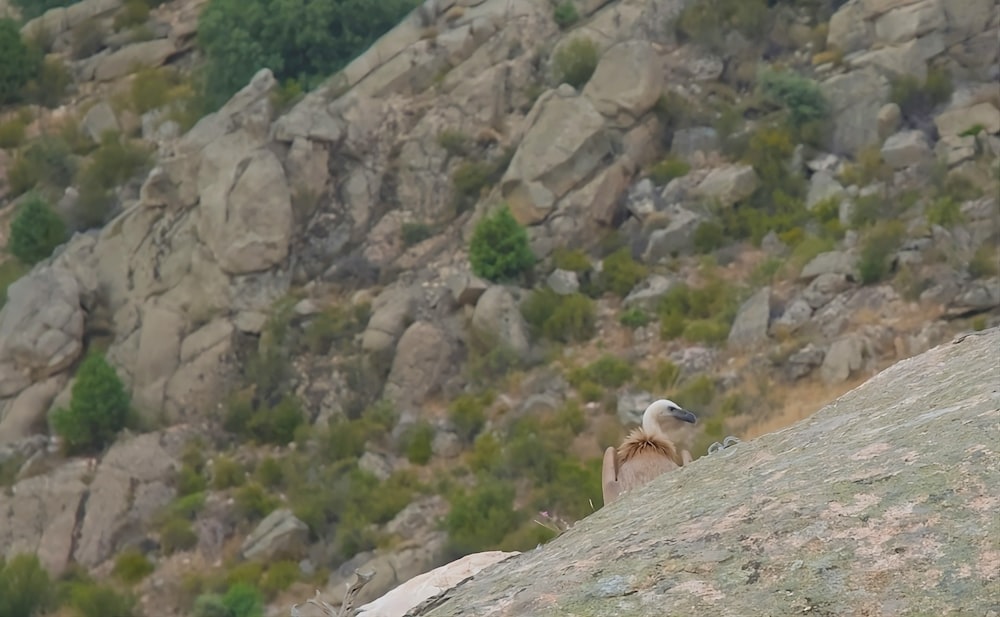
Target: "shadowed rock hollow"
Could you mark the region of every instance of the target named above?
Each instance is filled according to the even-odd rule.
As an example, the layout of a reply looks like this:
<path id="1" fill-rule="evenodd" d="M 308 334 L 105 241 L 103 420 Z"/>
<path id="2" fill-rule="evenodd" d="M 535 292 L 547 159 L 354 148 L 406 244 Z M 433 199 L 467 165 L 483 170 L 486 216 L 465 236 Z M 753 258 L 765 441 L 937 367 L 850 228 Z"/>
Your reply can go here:
<path id="1" fill-rule="evenodd" d="M 411 614 L 431 616 L 626 616 L 867 615 L 1000 615 L 1000 495 L 995 488 L 1000 485 L 1000 329 L 995 328 L 898 363 L 798 424 L 699 460 L 598 511 L 549 544 L 501 563 Z"/>

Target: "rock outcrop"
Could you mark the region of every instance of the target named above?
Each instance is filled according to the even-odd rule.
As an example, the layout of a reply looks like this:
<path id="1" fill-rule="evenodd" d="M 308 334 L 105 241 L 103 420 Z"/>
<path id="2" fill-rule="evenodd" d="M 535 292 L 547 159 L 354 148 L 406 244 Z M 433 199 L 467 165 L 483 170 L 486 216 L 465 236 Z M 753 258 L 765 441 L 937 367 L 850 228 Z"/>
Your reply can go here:
<path id="1" fill-rule="evenodd" d="M 994 540 L 1000 497 L 993 488 L 1000 483 L 997 425 L 1000 418 L 1000 329 L 994 328 L 900 362 L 795 426 L 705 457 L 588 517 L 550 543 L 488 569 L 410 614 L 430 617 L 473 614 L 509 615 L 624 614 L 653 617 L 673 613 L 736 616 L 751 614 L 991 614 L 995 598 L 988 590 L 998 585 L 998 557 Z"/>

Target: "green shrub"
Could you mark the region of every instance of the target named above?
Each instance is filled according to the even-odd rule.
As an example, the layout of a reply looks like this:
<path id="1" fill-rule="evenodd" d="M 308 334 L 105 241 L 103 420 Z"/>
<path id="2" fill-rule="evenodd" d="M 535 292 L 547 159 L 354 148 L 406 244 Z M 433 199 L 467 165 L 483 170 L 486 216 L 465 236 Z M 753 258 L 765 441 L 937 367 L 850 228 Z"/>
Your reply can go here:
<path id="1" fill-rule="evenodd" d="M 483 476 L 477 485 L 470 491 L 460 491 L 450 498 L 451 508 L 445 520 L 450 551 L 456 556 L 496 548 L 505 535 L 515 529 L 520 521 L 520 516 L 512 507 L 515 494 L 514 487 L 508 482 Z"/>
<path id="2" fill-rule="evenodd" d="M 411 428 L 405 437 L 405 451 L 407 458 L 411 463 L 419 465 L 426 465 L 430 460 L 433 453 L 432 445 L 434 436 L 434 428 L 428 422 L 420 422 Z"/>
<path id="3" fill-rule="evenodd" d="M 227 431 L 234 427 L 242 434 L 249 436 L 259 443 L 269 443 L 279 445 L 285 445 L 293 441 L 296 430 L 305 420 L 298 400 L 292 396 L 286 396 L 273 406 L 262 405 L 255 410 L 237 403 L 230 406 L 230 413 L 225 422 Z M 245 418 L 244 422 L 240 424 L 240 418 Z"/>
<path id="4" fill-rule="evenodd" d="M 23 201 L 10 227 L 9 251 L 24 263 L 32 265 L 49 257 L 55 248 L 66 240 L 67 235 L 65 224 L 44 199 L 39 196 L 31 196 Z"/>
<path id="5" fill-rule="evenodd" d="M 0 124 L 0 149 L 12 149 L 20 146 L 24 141 L 27 122 L 21 117 L 16 117 Z"/>
<path id="6" fill-rule="evenodd" d="M 22 39 L 17 21 L 7 18 L 0 18 L 0 106 L 17 102 L 21 100 L 24 86 L 36 75 L 40 67 L 41 58 L 37 51 L 31 49 Z"/>
<path id="7" fill-rule="evenodd" d="M 171 503 L 167 511 L 169 517 L 179 518 L 193 521 L 204 506 L 206 497 L 204 491 L 200 491 L 180 496 Z"/>
<path id="8" fill-rule="evenodd" d="M 100 145 L 93 153 L 89 162 L 79 173 L 77 179 L 79 193 L 75 213 L 78 225 L 82 230 L 101 226 L 108 220 L 115 198 L 113 189 L 145 170 L 149 163 L 149 153 L 142 147 L 123 140 L 115 133 L 109 132 L 102 136 Z"/>
<path id="9" fill-rule="evenodd" d="M 579 272 L 584 272 L 591 269 L 591 263 L 586 253 L 578 249 L 570 249 L 563 247 L 559 247 L 553 253 L 553 263 L 555 268 L 568 271 Z"/>
<path id="10" fill-rule="evenodd" d="M 182 518 L 169 518 L 160 528 L 160 547 L 164 553 L 168 555 L 178 551 L 183 551 L 191 549 L 197 545 L 198 539 L 189 521 Z"/>
<path id="11" fill-rule="evenodd" d="M 124 4 L 115 16 L 113 22 L 113 27 L 116 31 L 140 25 L 145 23 L 149 19 L 150 7 L 146 0 L 125 0 Z"/>
<path id="12" fill-rule="evenodd" d="M 985 244 L 977 249 L 969 263 L 968 268 L 969 274 L 974 278 L 984 278 L 995 276 L 1000 270 L 1000 254 L 995 246 Z"/>
<path id="13" fill-rule="evenodd" d="M 560 82 L 567 83 L 577 89 L 582 88 L 590 78 L 596 68 L 599 57 L 599 51 L 597 45 L 588 38 L 576 37 L 561 47 L 554 56 L 555 75 Z"/>
<path id="14" fill-rule="evenodd" d="M 431 227 L 425 223 L 402 223 L 401 233 L 404 246 L 410 247 L 419 243 L 433 236 L 433 231 Z"/>
<path id="15" fill-rule="evenodd" d="M 231 458 L 224 456 L 218 456 L 213 460 L 212 473 L 212 485 L 215 490 L 223 490 L 242 485 L 246 478 L 245 471 L 242 464 Z"/>
<path id="16" fill-rule="evenodd" d="M 608 388 L 618 388 L 629 382 L 633 376 L 633 370 L 631 364 L 625 360 L 609 354 L 604 354 L 596 360 L 583 368 L 572 371 L 569 377 L 569 382 L 575 386 L 585 381 L 589 381 Z"/>
<path id="17" fill-rule="evenodd" d="M 560 296 L 549 288 L 533 291 L 522 304 L 521 309 L 523 315 L 535 334 L 558 342 L 582 342 L 591 339 L 595 332 L 596 317 L 593 302 L 587 297 L 579 293 Z"/>
<path id="18" fill-rule="evenodd" d="M 256 561 L 244 561 L 233 566 L 226 572 L 224 582 L 225 587 L 231 587 L 238 584 L 244 584 L 256 586 L 261 579 L 264 571 L 264 565 Z"/>
<path id="19" fill-rule="evenodd" d="M 77 371 L 72 389 L 72 396 L 68 409 L 57 409 L 53 415 L 53 426 L 63 440 L 67 452 L 74 453 L 97 451 L 109 443 L 118 431 L 125 427 L 130 411 L 129 396 L 115 370 L 99 353 L 92 352 L 84 360 Z"/>
<path id="20" fill-rule="evenodd" d="M 271 457 L 265 457 L 257 466 L 255 470 L 255 479 L 263 486 L 269 488 L 273 488 L 281 486 L 284 482 L 284 471 L 279 461 Z"/>
<path id="21" fill-rule="evenodd" d="M 553 16 L 554 20 L 561 29 L 565 29 L 577 22 L 580 19 L 579 14 L 574 4 L 571 0 L 565 0 L 553 8 Z"/>
<path id="22" fill-rule="evenodd" d="M 633 259 L 630 250 L 626 247 L 616 251 L 604 259 L 601 279 L 603 286 L 619 296 L 624 297 L 647 275 L 647 268 Z"/>
<path id="23" fill-rule="evenodd" d="M 222 602 L 231 617 L 264 617 L 264 602 L 261 593 L 254 587 L 245 583 L 238 583 L 231 586 L 222 598 Z"/>
<path id="24" fill-rule="evenodd" d="M 32 554 L 18 554 L 7 563 L 0 555 L 0 615 L 7 617 L 32 617 L 41 613 L 51 607 L 53 598 L 50 588 L 51 583 L 48 574 L 41 564 L 37 556 Z"/>
<path id="25" fill-rule="evenodd" d="M 8 173 L 7 181 L 12 194 L 18 195 L 41 183 L 59 190 L 66 188 L 71 184 L 76 168 L 69 145 L 59 137 L 47 135 L 31 141 L 28 145 L 16 158 Z"/>
<path id="26" fill-rule="evenodd" d="M 249 482 L 235 491 L 234 496 L 238 512 L 245 518 L 249 520 L 256 520 L 264 517 L 277 508 L 278 502 L 275 498 L 268 495 L 260 485 L 255 482 Z"/>
<path id="27" fill-rule="evenodd" d="M 514 218 L 509 208 L 505 205 L 477 223 L 470 243 L 469 254 L 472 270 L 476 275 L 492 281 L 503 281 L 515 279 L 525 273 L 534 265 L 535 259 L 530 247 L 526 230 Z"/>
<path id="28" fill-rule="evenodd" d="M 114 131 L 108 131 L 101 135 L 98 147 L 91 156 L 89 164 L 82 169 L 78 181 L 82 184 L 90 182 L 101 188 L 110 189 L 119 186 L 146 169 L 151 161 L 150 152 L 144 147 L 123 137 Z"/>
<path id="29" fill-rule="evenodd" d="M 722 247 L 725 243 L 725 233 L 722 225 L 714 221 L 704 221 L 697 226 L 693 238 L 693 243 L 696 250 L 700 253 L 708 253 Z"/>
<path id="30" fill-rule="evenodd" d="M 370 316 L 370 305 L 366 303 L 360 303 L 349 307 L 337 305 L 331 306 L 312 318 L 304 330 L 304 341 L 307 349 L 313 354 L 322 355 L 328 354 L 335 346 L 348 345 L 358 333 L 363 331 Z"/>
<path id="31" fill-rule="evenodd" d="M 683 339 L 695 342 L 716 343 L 720 343 L 727 340 L 730 328 L 730 324 L 714 319 L 697 319 L 689 321 L 685 325 L 682 334 Z"/>
<path id="32" fill-rule="evenodd" d="M 89 582 L 76 582 L 69 585 L 68 596 L 65 605 L 73 609 L 77 617 L 94 617 L 127 616 L 133 614 L 135 607 L 135 599 L 128 595 L 121 594 L 112 588 Z"/>
<path id="33" fill-rule="evenodd" d="M 654 165 L 649 170 L 649 177 L 656 185 L 666 185 L 673 179 L 684 176 L 690 172 L 690 165 L 682 159 L 674 156 L 668 156 Z"/>
<path id="34" fill-rule="evenodd" d="M 29 268 L 20 261 L 16 259 L 7 259 L 0 262 L 0 310 L 5 305 L 7 298 L 7 288 L 14 282 L 26 274 Z"/>
<path id="35" fill-rule="evenodd" d="M 675 395 L 676 400 L 681 401 L 690 408 L 704 408 L 709 406 L 715 397 L 717 389 L 714 379 L 708 375 L 702 374 L 685 381 L 678 389 Z"/>
<path id="36" fill-rule="evenodd" d="M 942 68 L 929 68 L 923 84 L 913 75 L 902 75 L 890 81 L 890 100 L 898 104 L 903 115 L 909 117 L 927 114 L 936 106 L 945 103 L 950 99 L 953 89 L 953 83 L 949 72 Z"/>
<path id="37" fill-rule="evenodd" d="M 130 90 L 130 103 L 134 111 L 140 115 L 165 106 L 171 101 L 171 92 L 180 85 L 179 76 L 171 70 L 164 67 L 157 68 L 145 68 L 138 71 L 133 75 Z"/>
<path id="38" fill-rule="evenodd" d="M 279 561 L 269 565 L 267 570 L 261 579 L 260 586 L 262 593 L 268 598 L 274 598 L 279 593 L 285 590 L 300 578 L 300 569 L 298 563 L 291 561 Z"/>
<path id="39" fill-rule="evenodd" d="M 50 9 L 60 7 L 70 6 L 80 0 L 12 0 L 12 4 L 18 7 L 23 20 L 27 21 L 40 16 Z"/>
<path id="40" fill-rule="evenodd" d="M 927 213 L 927 220 L 929 224 L 942 226 L 946 228 L 955 226 L 963 222 L 964 218 L 961 211 L 961 205 L 954 200 L 948 197 L 943 197 L 934 201 L 929 207 Z"/>
<path id="41" fill-rule="evenodd" d="M 681 370 L 679 366 L 668 360 L 658 360 L 649 377 L 651 387 L 647 388 L 665 391 L 673 389 L 677 384 L 681 374 Z"/>
<path id="42" fill-rule="evenodd" d="M 867 285 L 883 280 L 889 275 L 892 266 L 890 258 L 898 248 L 904 232 L 902 223 L 898 221 L 887 221 L 878 224 L 867 233 L 863 240 L 859 257 L 858 268 L 862 283 Z"/>
<path id="43" fill-rule="evenodd" d="M 447 129 L 438 134 L 437 141 L 440 146 L 451 156 L 464 156 L 468 155 L 471 149 L 472 141 L 468 135 L 460 131 L 451 129 Z"/>
<path id="44" fill-rule="evenodd" d="M 472 442 L 485 424 L 485 410 L 493 401 L 493 393 L 488 392 L 477 395 L 465 394 L 458 397 L 449 405 L 448 416 L 449 420 L 454 427 L 457 434 L 466 443 Z"/>
<path id="45" fill-rule="evenodd" d="M 766 70 L 759 76 L 758 87 L 764 97 L 786 109 L 789 115 L 789 122 L 799 135 L 808 124 L 823 120 L 828 116 L 829 107 L 817 83 L 792 71 L 782 71 Z"/>
<path id="46" fill-rule="evenodd" d="M 768 3 L 764 0 L 704 0 L 686 6 L 675 22 L 675 30 L 678 37 L 685 41 L 690 40 L 715 51 L 725 51 L 725 35 L 732 30 L 736 30 L 752 41 L 758 40 L 765 34 L 768 14 Z"/>
<path id="47" fill-rule="evenodd" d="M 620 323 L 625 326 L 634 329 L 645 326 L 649 323 L 650 319 L 646 312 L 637 307 L 631 307 L 622 312 L 619 318 Z"/>
<path id="48" fill-rule="evenodd" d="M 225 604 L 221 595 L 212 593 L 199 595 L 195 600 L 193 610 L 192 617 L 233 617 Z"/>
<path id="49" fill-rule="evenodd" d="M 182 465 L 177 475 L 176 483 L 178 494 L 182 496 L 199 493 L 205 490 L 207 484 L 205 479 L 201 472 L 189 465 Z"/>
<path id="50" fill-rule="evenodd" d="M 42 63 L 36 76 L 27 82 L 24 88 L 24 98 L 28 101 L 52 109 L 59 107 L 64 101 L 68 88 L 73 84 L 73 78 L 64 62 L 59 57 L 46 57 Z"/>
<path id="51" fill-rule="evenodd" d="M 119 554 L 116 558 L 113 572 L 120 579 L 126 583 L 131 584 L 137 583 L 153 572 L 155 567 L 147 558 L 144 554 L 135 549 L 129 549 Z"/>
<path id="52" fill-rule="evenodd" d="M 692 336 L 694 340 L 706 342 L 718 342 L 718 333 L 729 328 L 735 316 L 738 305 L 736 292 L 727 283 L 712 275 L 701 287 L 691 287 L 685 284 L 678 285 L 667 292 L 660 301 L 657 311 L 661 322 L 661 336 L 667 339 Z"/>
<path id="53" fill-rule="evenodd" d="M 452 175 L 452 181 L 454 189 L 458 198 L 473 203 L 482 195 L 483 190 L 491 185 L 495 169 L 489 163 L 481 161 L 463 161 L 455 170 Z"/>
<path id="54" fill-rule="evenodd" d="M 217 107 L 239 89 L 245 86 L 260 68 L 269 67 L 280 82 L 293 78 L 308 88 L 337 71 L 400 21 L 417 4 L 412 0 L 385 0 L 375 3 L 364 0 L 332 0 L 318 3 L 277 5 L 269 0 L 212 0 L 201 13 L 198 26 L 198 42 L 207 59 L 206 80 L 209 98 L 213 106 Z"/>

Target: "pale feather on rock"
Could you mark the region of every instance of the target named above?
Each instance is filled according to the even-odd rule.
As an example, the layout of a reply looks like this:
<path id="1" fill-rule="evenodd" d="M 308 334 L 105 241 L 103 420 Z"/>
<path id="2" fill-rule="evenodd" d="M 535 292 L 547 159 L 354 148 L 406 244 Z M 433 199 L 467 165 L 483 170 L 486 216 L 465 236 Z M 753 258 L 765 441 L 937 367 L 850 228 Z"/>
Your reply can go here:
<path id="1" fill-rule="evenodd" d="M 379 598 L 358 608 L 357 617 L 402 617 L 413 608 L 425 601 L 455 586 L 489 566 L 519 554 L 519 552 L 488 551 L 471 554 L 408 580 Z"/>

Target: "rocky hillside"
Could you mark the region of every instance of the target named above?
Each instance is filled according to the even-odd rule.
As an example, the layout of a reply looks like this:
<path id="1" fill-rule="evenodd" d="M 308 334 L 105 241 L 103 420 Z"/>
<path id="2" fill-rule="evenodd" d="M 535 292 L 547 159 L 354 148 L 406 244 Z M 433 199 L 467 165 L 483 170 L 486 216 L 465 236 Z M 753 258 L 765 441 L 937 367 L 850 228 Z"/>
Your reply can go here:
<path id="1" fill-rule="evenodd" d="M 470 0 L 426 2 L 339 72 L 300 97 L 265 67 L 218 110 L 199 118 L 187 79 L 202 59 L 195 35 L 203 2 L 165 1 L 130 23 L 125 2 L 86 0 L 27 21 L 20 33 L 49 42 L 45 66 L 64 66 L 72 85 L 58 105 L 10 105 L 0 110 L 0 148 L 4 234 L 14 255 L 30 230 L 64 225 L 76 232 L 50 254 L 0 261 L 7 296 L 0 315 L 0 520 L 4 557 L 32 554 L 62 583 L 134 595 L 144 615 L 208 615 L 231 594 L 260 594 L 278 614 L 319 584 L 335 599 L 355 566 L 379 571 L 363 601 L 458 554 L 491 548 L 530 549 L 601 506 L 596 460 L 653 398 L 667 395 L 697 412 L 702 422 L 677 437 L 697 455 L 726 434 L 752 438 L 799 420 L 884 367 L 968 331 L 1000 323 L 1000 57 L 1000 7 L 992 0 L 747 2 Z M 533 523 L 543 509 L 553 522 Z"/>
<path id="2" fill-rule="evenodd" d="M 666 474 L 643 490 L 595 514 L 546 546 L 508 559 L 409 614 L 441 617 L 449 615 L 613 615 L 716 614 L 724 616 L 813 614 L 826 615 L 958 614 L 989 615 L 996 607 L 998 572 L 996 505 L 998 419 L 1000 415 L 1000 330 L 992 329 L 898 363 L 793 427 L 705 457 L 676 473 Z"/>

